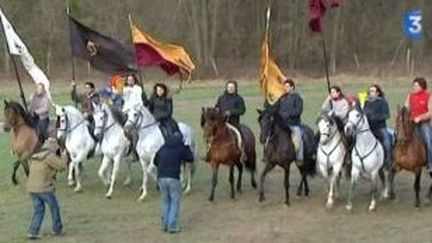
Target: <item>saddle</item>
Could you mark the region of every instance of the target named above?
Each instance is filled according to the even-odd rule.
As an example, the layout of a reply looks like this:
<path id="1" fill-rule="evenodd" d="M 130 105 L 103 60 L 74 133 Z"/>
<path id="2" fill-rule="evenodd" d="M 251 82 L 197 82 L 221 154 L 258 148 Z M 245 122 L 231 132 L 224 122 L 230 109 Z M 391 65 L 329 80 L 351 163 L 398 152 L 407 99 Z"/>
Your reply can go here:
<path id="1" fill-rule="evenodd" d="M 240 149 L 241 153 L 240 161 L 246 161 L 247 157 L 245 152 L 244 149 L 244 144 L 243 140 L 242 135 L 238 128 L 234 126 L 227 122 L 226 123 L 226 124 L 229 130 L 234 133 L 235 136 L 237 141 L 238 148 Z"/>

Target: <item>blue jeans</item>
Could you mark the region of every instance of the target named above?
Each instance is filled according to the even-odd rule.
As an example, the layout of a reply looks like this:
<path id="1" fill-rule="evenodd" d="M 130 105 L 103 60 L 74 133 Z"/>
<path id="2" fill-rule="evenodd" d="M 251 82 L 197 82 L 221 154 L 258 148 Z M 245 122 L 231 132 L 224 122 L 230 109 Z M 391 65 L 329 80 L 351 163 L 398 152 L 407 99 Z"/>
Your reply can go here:
<path id="1" fill-rule="evenodd" d="M 428 168 L 432 169 L 432 130 L 431 126 L 427 123 L 423 123 L 417 126 L 416 125 L 416 130 L 421 136 L 426 148 L 428 167 Z"/>
<path id="2" fill-rule="evenodd" d="M 290 126 L 291 131 L 292 129 L 293 135 L 295 135 L 298 139 L 298 149 L 296 155 L 296 160 L 299 161 L 303 161 L 304 159 L 304 149 L 302 135 L 302 131 L 300 127 L 301 126 Z"/>
<path id="3" fill-rule="evenodd" d="M 374 133 L 377 137 L 378 141 L 379 140 L 383 147 L 385 155 L 385 161 L 389 166 L 393 160 L 392 155 L 393 151 L 392 150 L 392 139 L 391 135 L 386 127 L 383 128 L 377 129 Z"/>
<path id="4" fill-rule="evenodd" d="M 47 192 L 43 193 L 29 193 L 33 203 L 33 215 L 29 229 L 29 234 L 38 235 L 40 228 L 42 224 L 45 213 L 45 203 L 49 205 L 51 212 L 53 226 L 52 224 L 52 231 L 54 234 L 58 234 L 62 232 L 63 226 L 60 214 L 60 211 L 57 199 L 53 192 Z"/>
<path id="5" fill-rule="evenodd" d="M 160 190 L 161 196 L 161 217 L 162 225 L 163 229 L 170 232 L 174 232 L 179 231 L 179 215 L 181 195 L 181 184 L 178 179 L 168 178 L 159 178 L 158 182 Z"/>

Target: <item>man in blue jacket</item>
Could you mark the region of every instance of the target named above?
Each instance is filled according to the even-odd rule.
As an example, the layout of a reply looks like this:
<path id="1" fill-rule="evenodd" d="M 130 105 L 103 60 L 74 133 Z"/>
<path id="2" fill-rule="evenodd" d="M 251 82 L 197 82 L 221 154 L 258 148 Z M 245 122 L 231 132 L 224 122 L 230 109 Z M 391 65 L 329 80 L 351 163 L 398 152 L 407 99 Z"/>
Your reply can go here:
<path id="1" fill-rule="evenodd" d="M 161 217 L 163 230 L 172 233 L 176 233 L 180 231 L 179 222 L 179 217 L 181 194 L 181 185 L 180 181 L 181 165 L 183 161 L 189 162 L 193 162 L 194 157 L 190 150 L 184 144 L 182 140 L 182 135 L 178 132 L 174 132 L 167 140 L 163 147 L 158 152 L 155 158 L 155 163 L 158 167 L 158 184 L 160 189 L 162 202 L 161 209 Z"/>

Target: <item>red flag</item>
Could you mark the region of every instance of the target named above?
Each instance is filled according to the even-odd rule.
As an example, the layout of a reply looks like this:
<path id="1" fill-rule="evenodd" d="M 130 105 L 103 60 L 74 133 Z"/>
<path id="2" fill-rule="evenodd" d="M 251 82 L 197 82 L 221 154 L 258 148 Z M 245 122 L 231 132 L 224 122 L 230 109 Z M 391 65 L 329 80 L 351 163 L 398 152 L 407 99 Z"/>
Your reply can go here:
<path id="1" fill-rule="evenodd" d="M 321 18 L 325 15 L 328 3 L 332 7 L 339 7 L 341 4 L 342 0 L 310 0 L 309 3 L 309 10 L 310 14 L 309 25 L 310 29 L 314 32 L 321 33 L 322 30 L 321 25 Z"/>

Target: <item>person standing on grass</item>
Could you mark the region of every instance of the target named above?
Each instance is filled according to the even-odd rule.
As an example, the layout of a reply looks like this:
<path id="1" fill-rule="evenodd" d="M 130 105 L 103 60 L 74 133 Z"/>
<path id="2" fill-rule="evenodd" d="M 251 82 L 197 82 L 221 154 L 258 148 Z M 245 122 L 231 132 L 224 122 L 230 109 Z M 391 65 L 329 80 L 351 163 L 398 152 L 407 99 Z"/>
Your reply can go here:
<path id="1" fill-rule="evenodd" d="M 39 231 L 41 227 L 45 213 L 45 204 L 49 205 L 52 218 L 52 235 L 59 236 L 63 234 L 63 228 L 58 201 L 55 195 L 54 178 L 57 172 L 64 170 L 66 167 L 66 162 L 55 153 L 58 151 L 57 141 L 53 138 L 48 138 L 40 149 L 33 154 L 30 159 L 30 171 L 27 183 L 27 191 L 29 194 L 33 204 L 33 214 L 28 232 L 28 239 L 40 239 Z"/>
<path id="2" fill-rule="evenodd" d="M 158 169 L 157 178 L 158 176 L 158 183 L 161 194 L 161 216 L 162 228 L 165 232 L 174 233 L 178 233 L 180 230 L 179 216 L 181 195 L 181 186 L 180 177 L 182 161 L 193 162 L 194 157 L 190 150 L 184 144 L 182 140 L 182 136 L 179 132 L 175 132 L 169 136 L 165 144 L 157 153 L 154 161 Z"/>

